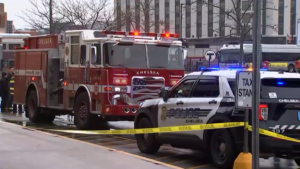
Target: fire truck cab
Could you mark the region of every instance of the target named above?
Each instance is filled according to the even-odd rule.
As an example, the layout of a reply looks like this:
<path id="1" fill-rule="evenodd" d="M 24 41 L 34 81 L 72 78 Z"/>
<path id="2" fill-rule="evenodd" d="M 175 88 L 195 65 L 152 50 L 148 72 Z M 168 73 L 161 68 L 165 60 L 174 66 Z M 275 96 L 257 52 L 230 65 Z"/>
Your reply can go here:
<path id="1" fill-rule="evenodd" d="M 172 86 L 178 82 L 184 75 L 184 68 L 183 61 L 187 54 L 177 34 L 162 34 L 130 32 L 101 31 L 93 30 L 75 30 L 66 32 L 64 38 L 64 43 L 58 43 L 59 36 L 53 35 L 35 37 L 31 37 L 25 40 L 26 45 L 26 49 L 17 50 L 15 56 L 15 103 L 25 105 L 26 115 L 32 122 L 52 122 L 57 115 L 74 115 L 74 123 L 80 129 L 96 129 L 103 128 L 106 121 L 118 121 L 122 120 L 133 121 L 140 104 L 144 100 L 158 97 L 159 90 L 163 87 L 167 88 Z"/>

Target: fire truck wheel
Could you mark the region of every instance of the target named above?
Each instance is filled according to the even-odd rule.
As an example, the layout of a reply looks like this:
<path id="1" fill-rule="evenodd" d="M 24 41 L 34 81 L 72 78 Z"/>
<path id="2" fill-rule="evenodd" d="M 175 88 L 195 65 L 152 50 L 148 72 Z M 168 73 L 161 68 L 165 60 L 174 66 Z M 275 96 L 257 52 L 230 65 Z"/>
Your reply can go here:
<path id="1" fill-rule="evenodd" d="M 156 141 L 155 134 L 136 134 L 135 136 L 136 138 L 139 150 L 143 153 L 150 154 L 155 154 L 160 148 L 161 144 L 160 144 Z M 153 127 L 151 123 L 148 118 L 143 118 L 138 121 L 137 128 L 151 128 Z"/>
<path id="2" fill-rule="evenodd" d="M 26 104 L 27 106 L 28 116 L 31 122 L 35 123 L 40 122 L 41 118 L 40 113 L 40 109 L 37 104 L 37 94 L 35 90 L 31 90 L 27 98 Z"/>
<path id="3" fill-rule="evenodd" d="M 78 95 L 75 101 L 74 108 L 75 119 L 77 128 L 81 130 L 93 129 L 93 116 L 90 112 L 89 107 L 89 97 L 87 93 L 85 92 L 83 92 Z"/>

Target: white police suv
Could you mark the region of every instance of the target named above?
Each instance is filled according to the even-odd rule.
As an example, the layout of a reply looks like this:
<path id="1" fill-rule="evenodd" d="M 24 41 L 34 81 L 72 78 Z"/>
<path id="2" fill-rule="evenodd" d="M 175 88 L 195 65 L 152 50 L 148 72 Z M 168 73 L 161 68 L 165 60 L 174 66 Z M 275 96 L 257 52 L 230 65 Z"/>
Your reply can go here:
<path id="1" fill-rule="evenodd" d="M 206 70 L 199 72 L 194 72 L 187 75 L 169 90 L 163 90 L 159 93 L 161 98 L 146 100 L 141 106 L 137 113 L 134 124 L 135 128 L 146 128 L 190 125 L 229 122 L 240 122 L 244 120 L 244 112 L 239 110 L 235 109 L 235 86 L 236 70 Z M 300 138 L 300 74 L 292 73 L 275 72 L 261 71 L 261 103 L 259 111 L 260 127 L 271 131 L 295 138 Z M 137 144 L 141 152 L 149 154 L 157 152 L 162 144 L 169 144 L 174 147 L 181 148 L 185 148 L 204 151 L 210 154 L 213 163 L 218 167 L 223 169 L 232 168 L 233 163 L 237 156 L 243 149 L 243 127 L 237 128 L 194 131 L 165 133 L 151 134 L 142 134 L 136 135 Z M 300 144 L 292 142 L 260 135 L 260 153 L 269 154 L 265 157 L 277 156 L 278 157 L 294 159 L 299 166 L 300 160 L 295 157 L 300 157 Z M 251 141 L 251 134 L 249 134 L 249 141 Z"/>

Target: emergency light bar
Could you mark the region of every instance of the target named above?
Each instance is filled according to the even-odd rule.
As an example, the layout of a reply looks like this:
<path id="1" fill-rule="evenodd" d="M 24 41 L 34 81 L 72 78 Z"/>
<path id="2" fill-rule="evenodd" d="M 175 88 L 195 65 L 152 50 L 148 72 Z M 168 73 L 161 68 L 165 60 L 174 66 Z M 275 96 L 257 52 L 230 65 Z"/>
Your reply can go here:
<path id="1" fill-rule="evenodd" d="M 134 32 L 130 32 L 114 31 L 95 31 L 94 34 L 95 38 L 100 37 L 107 37 L 107 35 L 120 35 L 127 36 L 125 35 L 136 36 L 144 36 L 157 37 L 174 38 L 179 38 L 179 34 L 172 34 L 166 33 L 162 34 L 156 33 L 141 33 L 136 31 Z"/>

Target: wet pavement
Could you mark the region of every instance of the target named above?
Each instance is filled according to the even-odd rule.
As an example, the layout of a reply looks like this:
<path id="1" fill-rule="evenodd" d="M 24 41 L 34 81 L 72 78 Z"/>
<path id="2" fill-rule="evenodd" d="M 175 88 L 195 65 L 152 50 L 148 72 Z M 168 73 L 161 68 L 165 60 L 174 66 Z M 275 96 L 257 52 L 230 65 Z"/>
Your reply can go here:
<path id="1" fill-rule="evenodd" d="M 143 154 L 139 151 L 135 140 L 134 135 L 94 135 L 63 133 L 46 130 L 44 129 L 75 129 L 72 120 L 66 116 L 61 116 L 56 118 L 53 124 L 48 125 L 44 124 L 34 124 L 30 123 L 28 119 L 23 116 L 25 115 L 18 115 L 10 113 L 0 113 L 0 119 L 7 122 L 13 123 L 24 126 L 28 129 L 33 128 L 61 136 L 89 143 L 108 148 L 112 150 L 120 151 L 132 154 L 170 165 L 187 169 L 217 169 L 212 166 L 207 158 L 207 154 L 196 151 L 184 149 L 179 149 L 166 145 L 162 146 L 158 153 L 154 155 L 149 155 Z M 260 159 L 260 168 L 263 169 L 271 168 L 276 169 L 294 169 L 298 167 L 293 160 L 289 160 L 276 158 L 271 158 L 269 159 Z M 124 129 L 133 127 L 133 122 L 110 122 L 109 124 L 111 129 Z"/>

